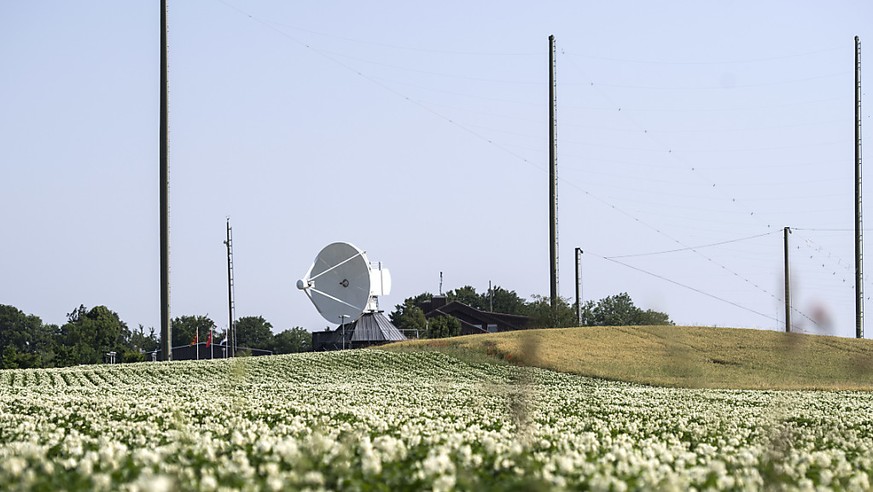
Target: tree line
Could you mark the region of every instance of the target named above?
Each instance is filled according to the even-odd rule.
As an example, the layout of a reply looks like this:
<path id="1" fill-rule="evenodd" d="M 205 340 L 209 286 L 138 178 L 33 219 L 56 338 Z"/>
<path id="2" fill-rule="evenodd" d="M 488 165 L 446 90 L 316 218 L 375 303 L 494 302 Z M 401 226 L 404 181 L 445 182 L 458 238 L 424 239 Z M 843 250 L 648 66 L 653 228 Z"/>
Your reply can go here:
<path id="1" fill-rule="evenodd" d="M 159 340 L 154 328 L 140 325 L 133 330 L 106 306 L 79 307 L 67 314 L 67 322 L 60 326 L 43 323 L 39 317 L 24 313 L 15 307 L 0 304 L 0 369 L 55 367 L 102 363 L 107 353 L 116 352 L 115 361 L 126 363 L 150 360 L 149 354 L 158 348 Z M 497 286 L 481 294 L 469 285 L 445 293 L 448 301 L 458 301 L 483 311 L 526 316 L 531 319 L 529 328 L 578 327 L 575 305 L 565 298 L 559 298 L 554 310 L 548 297 L 535 295 L 529 300 L 523 299 L 514 291 Z M 582 326 L 673 325 L 667 313 L 638 308 L 626 292 L 593 301 L 582 304 Z M 311 350 L 311 334 L 302 327 L 295 327 L 273 334 L 273 325 L 261 316 L 247 316 L 236 320 L 237 346 L 271 351 L 276 354 L 303 352 Z M 403 330 L 417 330 L 421 338 L 440 338 L 460 335 L 462 326 L 455 317 L 441 316 L 427 320 L 419 304 L 434 297 L 426 292 L 406 299 L 389 314 L 392 324 Z M 220 346 L 226 335 L 207 315 L 186 315 L 172 319 L 172 347 L 208 341 Z"/>
<path id="2" fill-rule="evenodd" d="M 531 317 L 530 328 L 578 327 L 576 305 L 565 298 L 559 298 L 554 309 L 548 296 L 533 295 L 530 300 L 525 300 L 514 291 L 497 286 L 479 294 L 474 287 L 468 285 L 449 291 L 445 294 L 448 302 L 457 301 L 483 311 Z M 636 306 L 628 294 L 624 292 L 595 301 L 591 300 L 583 303 L 581 312 L 582 326 L 673 325 L 668 314 L 650 309 L 644 310 Z M 388 315 L 392 323 L 402 330 L 417 330 L 421 338 L 440 338 L 460 335 L 461 326 L 458 320 L 449 316 L 441 316 L 426 320 L 424 311 L 419 306 L 424 302 L 433 298 L 433 294 L 426 292 L 406 299 Z"/>
<path id="3" fill-rule="evenodd" d="M 149 354 L 159 348 L 159 338 L 152 326 L 146 329 L 141 324 L 132 330 L 116 313 L 105 306 L 96 306 L 89 309 L 82 305 L 66 315 L 68 321 L 60 326 L 45 323 L 37 316 L 25 313 L 13 306 L 0 304 L 0 369 L 58 367 L 105 362 L 106 354 L 114 351 L 116 362 L 130 363 L 150 360 Z M 237 346 L 271 351 L 277 354 L 310 351 L 312 335 L 302 327 L 295 327 L 273 334 L 273 325 L 261 316 L 240 317 L 236 322 Z M 190 345 L 197 341 L 206 342 L 212 332 L 210 343 L 218 345 L 225 339 L 226 331 L 218 329 L 214 321 L 207 316 L 179 316 L 172 319 L 172 347 Z"/>

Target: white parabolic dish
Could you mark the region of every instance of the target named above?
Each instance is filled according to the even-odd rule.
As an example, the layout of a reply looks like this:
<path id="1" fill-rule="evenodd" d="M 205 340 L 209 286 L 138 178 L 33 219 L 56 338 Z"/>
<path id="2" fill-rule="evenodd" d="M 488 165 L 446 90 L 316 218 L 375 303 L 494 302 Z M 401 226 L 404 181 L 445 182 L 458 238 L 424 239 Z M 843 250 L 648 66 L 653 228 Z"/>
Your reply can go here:
<path id="1" fill-rule="evenodd" d="M 335 324 L 348 323 L 357 320 L 364 311 L 373 307 L 375 296 L 387 294 L 390 289 L 390 276 L 387 269 L 372 269 L 364 251 L 351 244 L 343 242 L 335 242 L 323 248 L 316 257 L 312 266 L 303 279 L 297 281 L 297 287 L 305 292 L 321 315 L 329 322 Z"/>

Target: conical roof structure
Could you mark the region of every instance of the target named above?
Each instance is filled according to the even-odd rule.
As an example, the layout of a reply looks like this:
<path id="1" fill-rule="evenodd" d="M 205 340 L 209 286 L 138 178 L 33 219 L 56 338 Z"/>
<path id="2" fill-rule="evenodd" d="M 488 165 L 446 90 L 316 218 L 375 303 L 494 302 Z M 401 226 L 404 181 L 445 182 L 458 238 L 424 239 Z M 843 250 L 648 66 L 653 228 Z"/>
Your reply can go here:
<path id="1" fill-rule="evenodd" d="M 352 342 L 388 342 L 406 340 L 406 338 L 384 315 L 380 310 L 373 312 L 366 312 L 354 323 L 351 339 Z"/>

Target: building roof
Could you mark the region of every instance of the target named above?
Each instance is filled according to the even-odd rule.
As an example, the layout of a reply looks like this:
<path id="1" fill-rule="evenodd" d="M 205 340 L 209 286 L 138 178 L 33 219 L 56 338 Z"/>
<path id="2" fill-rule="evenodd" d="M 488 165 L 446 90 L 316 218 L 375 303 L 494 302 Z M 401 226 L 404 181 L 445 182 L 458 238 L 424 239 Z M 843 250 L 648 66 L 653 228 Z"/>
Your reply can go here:
<path id="1" fill-rule="evenodd" d="M 430 318 L 435 316 L 446 315 L 457 317 L 460 315 L 465 315 L 474 320 L 478 320 L 486 324 L 498 324 L 506 327 L 506 329 L 513 330 L 526 329 L 529 325 L 532 319 L 526 316 L 492 312 L 480 310 L 458 301 L 452 301 L 445 304 L 425 312 L 425 317 Z M 469 323 L 462 319 L 458 318 L 463 324 L 467 324 L 481 331 L 484 331 L 483 327 Z"/>
<path id="2" fill-rule="evenodd" d="M 405 336 L 386 318 L 382 312 L 370 312 L 364 314 L 354 323 L 351 341 L 356 342 L 397 341 L 406 340 Z"/>

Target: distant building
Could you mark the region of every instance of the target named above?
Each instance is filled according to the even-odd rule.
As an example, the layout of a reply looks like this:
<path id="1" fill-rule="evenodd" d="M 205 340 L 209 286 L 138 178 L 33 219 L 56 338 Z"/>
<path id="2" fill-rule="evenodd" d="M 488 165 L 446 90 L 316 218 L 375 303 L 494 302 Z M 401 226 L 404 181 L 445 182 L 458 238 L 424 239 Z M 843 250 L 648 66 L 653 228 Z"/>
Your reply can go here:
<path id="1" fill-rule="evenodd" d="M 360 348 L 405 340 L 408 338 L 386 318 L 383 313 L 381 311 L 365 313 L 356 321 L 342 325 L 333 330 L 312 333 L 312 351 L 327 351 L 354 348 Z"/>
<path id="2" fill-rule="evenodd" d="M 456 318 L 461 324 L 461 334 L 464 335 L 521 330 L 531 328 L 532 318 L 525 316 L 483 311 L 458 301 L 450 301 L 444 296 L 433 296 L 433 298 L 420 303 L 418 307 L 423 310 L 427 319 L 432 319 L 439 316 L 450 316 Z"/>

